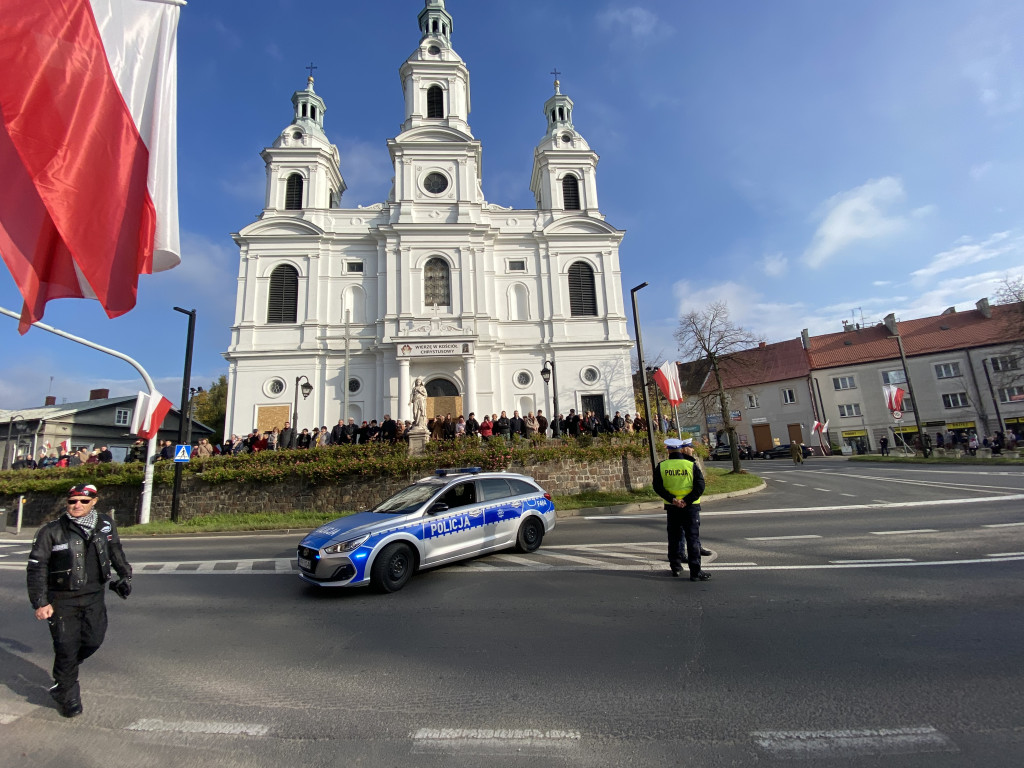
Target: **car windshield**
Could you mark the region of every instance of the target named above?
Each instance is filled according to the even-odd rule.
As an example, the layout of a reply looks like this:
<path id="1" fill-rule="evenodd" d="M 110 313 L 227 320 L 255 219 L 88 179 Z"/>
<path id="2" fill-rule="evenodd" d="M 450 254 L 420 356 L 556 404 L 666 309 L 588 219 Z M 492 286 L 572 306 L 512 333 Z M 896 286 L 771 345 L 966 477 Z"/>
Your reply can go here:
<path id="1" fill-rule="evenodd" d="M 415 484 L 405 488 L 370 511 L 377 513 L 396 514 L 408 514 L 419 508 L 439 490 L 439 486 L 434 484 Z"/>

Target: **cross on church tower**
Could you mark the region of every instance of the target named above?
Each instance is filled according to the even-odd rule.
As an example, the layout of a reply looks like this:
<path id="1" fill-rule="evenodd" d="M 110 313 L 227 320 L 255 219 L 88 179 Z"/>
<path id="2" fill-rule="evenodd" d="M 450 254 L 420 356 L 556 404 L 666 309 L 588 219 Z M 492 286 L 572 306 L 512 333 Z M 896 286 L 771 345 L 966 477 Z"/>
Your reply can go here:
<path id="1" fill-rule="evenodd" d="M 561 73 L 556 67 L 551 73 L 555 78 L 554 85 L 556 93 L 560 93 L 560 83 L 558 79 Z"/>
<path id="2" fill-rule="evenodd" d="M 313 76 L 313 70 L 317 69 L 319 67 L 314 66 L 312 62 L 311 63 L 311 64 L 305 68 L 309 70 L 309 77 L 312 78 Z"/>

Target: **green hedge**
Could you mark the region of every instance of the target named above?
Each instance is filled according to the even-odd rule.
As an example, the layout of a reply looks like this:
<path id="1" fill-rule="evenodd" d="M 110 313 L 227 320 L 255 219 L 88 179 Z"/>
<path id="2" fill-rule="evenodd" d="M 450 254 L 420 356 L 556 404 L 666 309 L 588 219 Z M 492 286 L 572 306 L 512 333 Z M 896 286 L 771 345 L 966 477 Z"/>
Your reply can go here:
<path id="1" fill-rule="evenodd" d="M 498 437 L 484 442 L 464 440 L 429 442 L 420 456 L 409 456 L 405 444 L 374 444 L 285 451 L 271 451 L 235 456 L 219 456 L 197 459 L 183 465 L 183 472 L 198 476 L 208 483 L 244 482 L 248 481 L 273 482 L 298 475 L 315 484 L 352 476 L 374 477 L 432 473 L 438 467 L 480 466 L 485 470 L 504 469 L 512 463 L 527 465 L 546 461 L 608 459 L 625 456 L 648 457 L 646 435 L 604 435 L 594 438 L 588 435 L 556 441 L 539 438 L 507 442 Z M 0 494 L 11 495 L 32 492 L 62 492 L 73 484 L 90 482 L 99 486 L 141 485 L 144 466 L 138 463 L 84 464 L 78 467 L 7 471 L 0 472 Z M 155 485 L 173 482 L 174 462 L 158 461 L 154 473 Z"/>

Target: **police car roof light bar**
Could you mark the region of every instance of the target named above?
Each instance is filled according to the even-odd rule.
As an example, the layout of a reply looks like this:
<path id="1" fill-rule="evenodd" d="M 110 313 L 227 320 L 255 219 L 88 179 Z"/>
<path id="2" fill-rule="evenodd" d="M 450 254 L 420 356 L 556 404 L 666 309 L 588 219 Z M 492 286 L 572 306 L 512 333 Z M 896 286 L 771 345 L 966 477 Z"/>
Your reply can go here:
<path id="1" fill-rule="evenodd" d="M 450 474 L 477 474 L 481 472 L 481 467 L 463 467 L 461 468 L 440 468 L 435 470 L 435 475 L 438 477 L 445 477 Z"/>

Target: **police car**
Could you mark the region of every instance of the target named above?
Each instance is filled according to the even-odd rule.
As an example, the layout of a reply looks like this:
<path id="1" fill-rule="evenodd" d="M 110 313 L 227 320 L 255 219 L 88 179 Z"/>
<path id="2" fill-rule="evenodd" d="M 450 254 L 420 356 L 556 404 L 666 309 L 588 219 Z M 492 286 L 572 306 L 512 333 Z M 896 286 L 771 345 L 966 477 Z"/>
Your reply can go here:
<path id="1" fill-rule="evenodd" d="M 526 553 L 535 551 L 556 522 L 552 498 L 531 477 L 507 472 L 482 472 L 477 467 L 437 470 L 434 476 L 422 478 L 372 509 L 327 523 L 305 537 L 297 549 L 299 578 L 319 586 L 338 587 L 370 584 L 384 593 L 402 589 L 414 572 L 512 547 Z"/>

